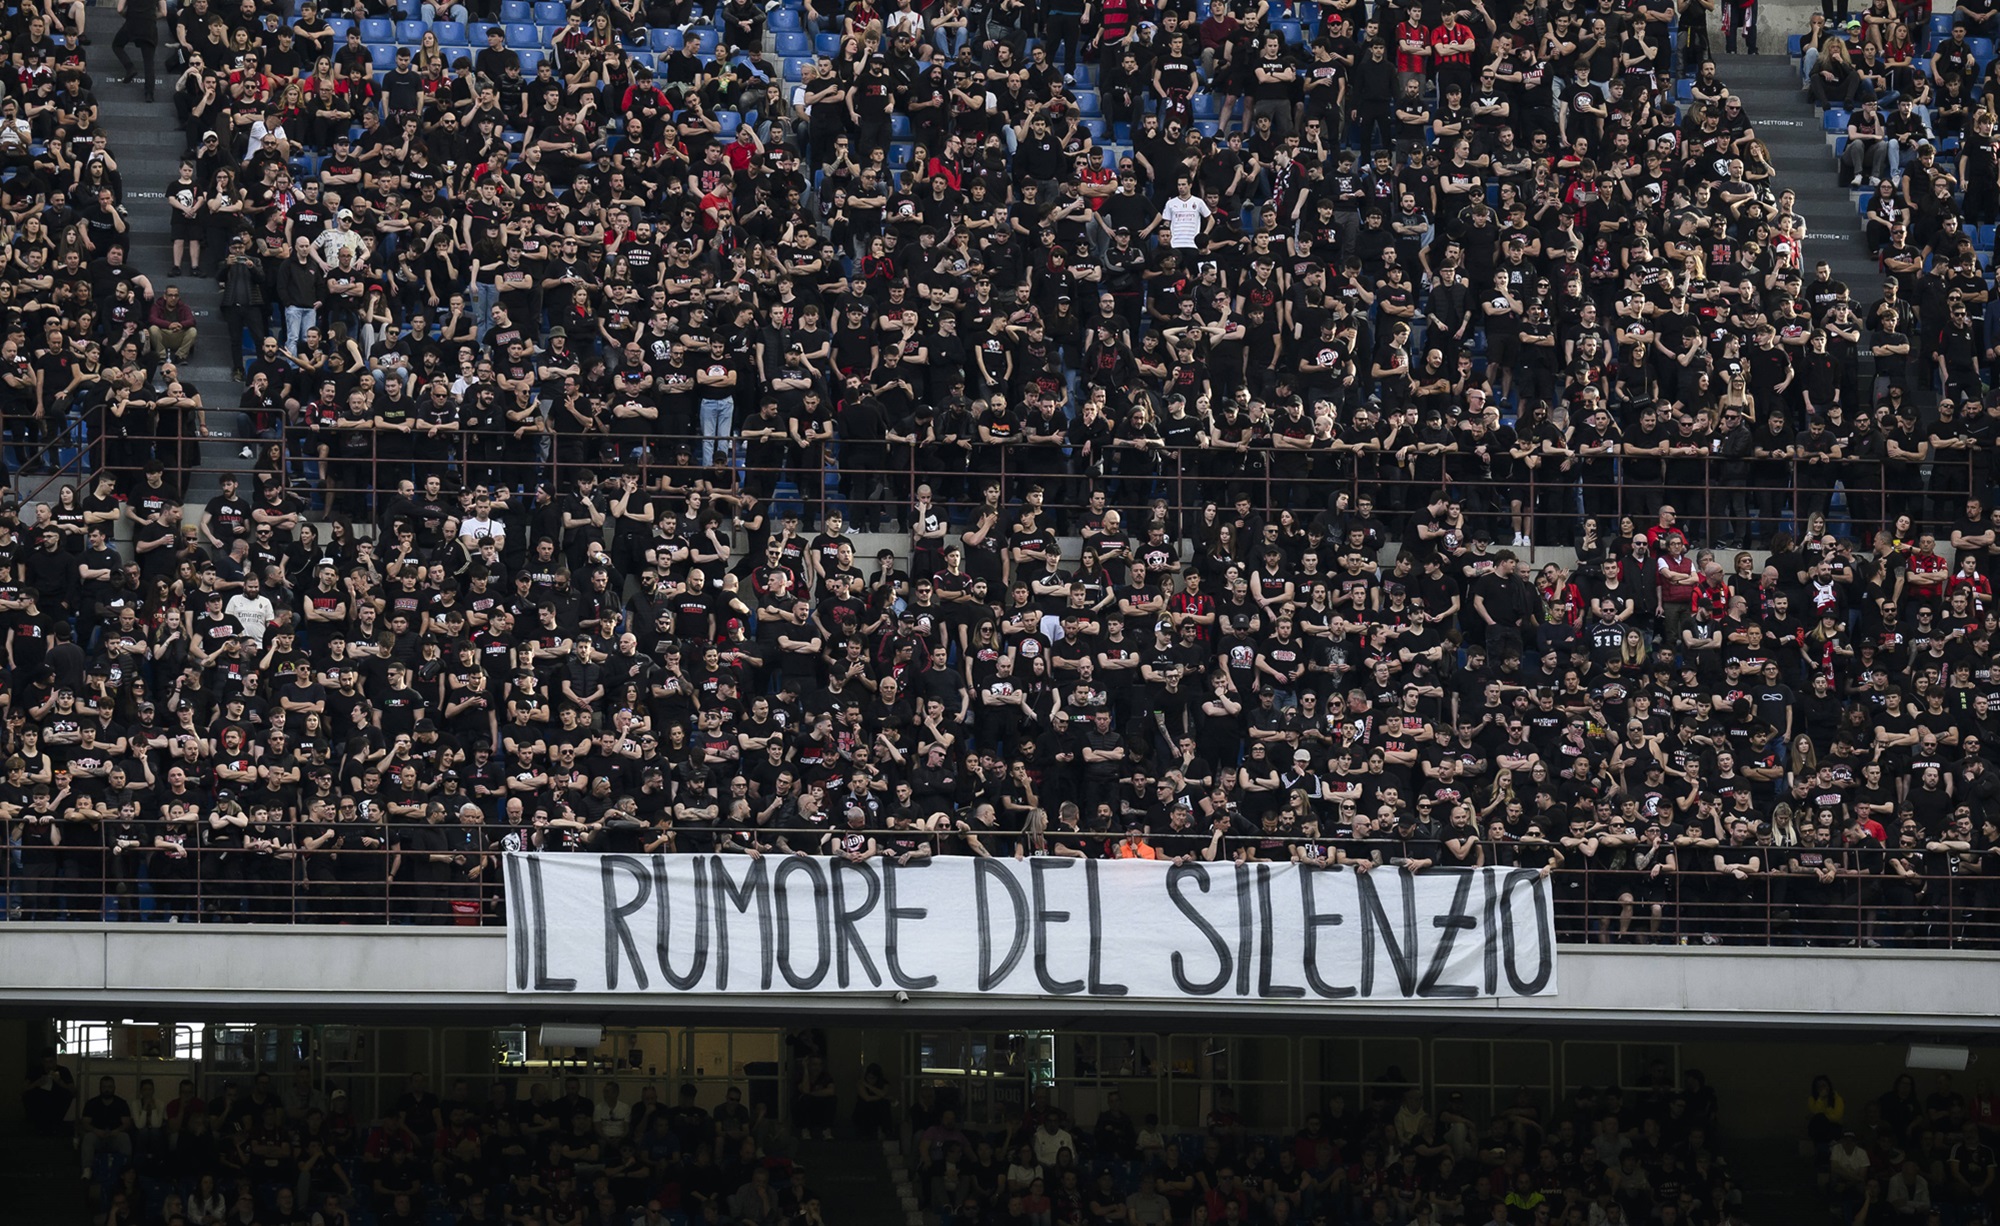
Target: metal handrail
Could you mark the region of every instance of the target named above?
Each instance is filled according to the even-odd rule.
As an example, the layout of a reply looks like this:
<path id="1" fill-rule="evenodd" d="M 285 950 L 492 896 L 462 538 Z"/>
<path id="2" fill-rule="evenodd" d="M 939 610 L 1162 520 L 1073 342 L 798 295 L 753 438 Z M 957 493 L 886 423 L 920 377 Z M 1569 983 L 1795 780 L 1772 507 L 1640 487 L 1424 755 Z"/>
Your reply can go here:
<path id="1" fill-rule="evenodd" d="M 1053 472 L 1039 450 L 1031 463 L 1012 446 L 976 448 L 979 468 L 936 470 L 923 447 L 906 447 L 902 463 L 864 468 L 841 463 L 841 443 L 827 443 L 820 473 L 792 465 L 750 468 L 733 449 L 724 484 L 711 486 L 711 469 L 675 469 L 660 458 L 677 443 L 698 451 L 702 435 L 650 433 L 625 451 L 579 462 L 556 453 L 546 459 L 509 460 L 467 456 L 463 435 L 418 441 L 414 459 L 383 459 L 372 430 L 368 455 L 333 454 L 315 479 L 301 486 L 290 478 L 318 460 L 290 452 L 290 437 L 282 441 L 288 487 L 310 495 L 328 518 L 338 511 L 360 521 L 381 510 L 399 480 L 441 476 L 448 487 L 471 486 L 490 473 L 497 499 L 530 498 L 538 485 L 560 495 L 586 470 L 609 477 L 633 465 L 656 495 L 702 489 L 716 498 L 803 509 L 810 526 L 821 508 L 844 508 L 850 521 L 903 523 L 916 487 L 931 484 L 937 505 L 963 524 L 977 509 L 985 482 L 1001 483 L 1004 507 L 1016 504 L 1028 482 L 1043 485 L 1051 515 L 1063 521 L 1080 514 L 1085 489 L 1105 489 L 1112 505 L 1130 512 L 1158 498 L 1188 527 L 1209 502 L 1227 506 L 1241 493 L 1262 513 L 1290 509 L 1305 519 L 1369 495 L 1385 515 L 1408 511 L 1441 487 L 1467 499 L 1471 519 L 1504 522 L 1512 516 L 1508 500 L 1520 500 L 1519 517 L 1568 537 L 1586 516 L 1598 518 L 1601 539 L 1611 540 L 1620 517 L 1631 516 L 1644 528 L 1661 501 L 1675 504 L 1685 526 L 1729 519 L 1747 536 L 1753 517 L 1762 536 L 1782 527 L 1798 536 L 1809 509 L 1824 512 L 1830 531 L 1869 533 L 1909 514 L 1913 531 L 1943 532 L 1962 510 L 1964 498 L 1988 496 L 1970 456 L 1915 463 L 1837 461 L 1833 477 L 1809 482 L 1804 465 L 1791 465 L 1789 481 L 1725 479 L 1715 469 L 1729 461 L 1705 454 L 1680 460 L 1703 465 L 1704 480 L 1668 487 L 1641 487 L 1615 473 L 1612 481 L 1552 480 L 1539 469 L 1525 469 L 1508 482 L 1419 476 L 1397 469 L 1379 475 L 1326 477 L 1280 475 L 1258 457 L 1277 454 L 1253 448 L 1249 471 L 1205 472 L 1217 451 L 1166 451 L 1145 472 L 1075 471 L 1072 459 Z M 32 502 L 72 470 L 80 480 L 105 469 L 104 440 L 93 440 L 22 499 Z M 188 486 L 202 476 L 245 475 L 239 466 L 205 466 L 181 471 Z M 129 447 L 178 446 L 177 435 L 138 435 L 121 440 Z M 1724 516 L 1726 492 L 1741 492 L 1743 516 Z M 1144 521 L 1127 517 L 1128 533 L 1143 538 Z M 1833 505 L 1836 483 L 1847 508 L 1844 519 Z M 137 468 L 112 469 L 134 483 Z M 1696 545 L 1722 535 L 1697 533 Z M 1924 494 L 1939 503 L 1934 517 Z M 259 449 L 275 440 L 249 439 Z"/>
<path id="2" fill-rule="evenodd" d="M 1681 869 L 1652 878 L 1633 870 L 1570 862 L 1552 871 L 1551 890 L 1557 939 L 1570 943 L 1789 945 L 1875 945 L 1900 948 L 1989 949 L 2000 946 L 2000 890 L 1967 855 L 1958 874 L 1905 877 L 1846 871 L 1829 883 L 1807 874 L 1765 871 L 1738 878 L 1705 870 Z M 101 854 L 107 870 L 93 875 L 51 853 L 8 857 L 0 881 L 12 919 L 35 922 L 305 923 L 490 926 L 504 923 L 504 854 L 493 847 L 469 854 L 494 868 L 480 880 L 391 877 L 396 850 L 295 851 L 268 855 L 231 848 L 196 847 L 186 853 L 192 868 L 186 877 L 159 874 L 166 852 L 138 852 L 154 862 L 131 874 L 111 873 L 111 853 L 81 852 L 78 859 Z M 929 832 L 880 827 L 759 828 L 768 840 L 791 834 L 813 843 L 832 831 L 947 848 L 966 831 L 962 821 L 949 830 Z M 1232 834 L 1223 862 L 1239 852 L 1264 861 L 1290 860 L 1289 846 L 1326 843 L 1293 835 Z M 1055 841 L 1097 843 L 1101 854 L 1118 858 L 1123 836 L 1105 831 L 1049 832 Z M 1026 837 L 1019 832 L 985 831 L 988 853 L 1008 859 Z M 374 862 L 380 870 L 363 875 L 313 876 L 322 856 L 338 865 Z M 1482 843 L 1488 862 L 1505 862 L 1532 845 Z M 1374 872 L 1402 872 L 1400 867 L 1377 863 Z M 1761 847 L 1763 855 L 1799 850 Z M 949 854 L 974 854 L 960 846 Z"/>

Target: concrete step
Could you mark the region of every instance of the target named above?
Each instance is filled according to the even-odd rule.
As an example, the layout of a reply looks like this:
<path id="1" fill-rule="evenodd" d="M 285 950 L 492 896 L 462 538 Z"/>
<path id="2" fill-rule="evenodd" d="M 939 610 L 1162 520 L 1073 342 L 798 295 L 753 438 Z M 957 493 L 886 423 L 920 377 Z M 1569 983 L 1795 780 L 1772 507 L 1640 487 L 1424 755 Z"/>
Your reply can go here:
<path id="1" fill-rule="evenodd" d="M 201 333 L 190 361 L 181 365 L 180 376 L 200 391 L 213 428 L 233 430 L 240 387 L 231 379 L 233 342 L 222 335 L 219 294 L 213 279 L 170 275 L 171 247 L 164 190 L 176 174 L 187 143 L 176 122 L 170 91 L 171 78 L 162 67 L 153 103 L 145 101 L 142 82 L 121 85 L 109 48 L 120 21 L 113 5 L 90 8 L 87 21 L 93 44 L 88 54 L 101 114 L 124 187 L 131 263 L 159 290 L 176 284 L 192 307 Z M 204 444 L 202 466 L 183 493 L 195 513 L 219 491 L 219 473 L 226 469 L 247 473 L 253 465 L 238 454 L 241 444 L 219 438 Z M 53 500 L 58 485 L 82 479 L 86 474 L 72 470 L 51 476 L 13 478 L 14 487 L 24 503 Z"/>

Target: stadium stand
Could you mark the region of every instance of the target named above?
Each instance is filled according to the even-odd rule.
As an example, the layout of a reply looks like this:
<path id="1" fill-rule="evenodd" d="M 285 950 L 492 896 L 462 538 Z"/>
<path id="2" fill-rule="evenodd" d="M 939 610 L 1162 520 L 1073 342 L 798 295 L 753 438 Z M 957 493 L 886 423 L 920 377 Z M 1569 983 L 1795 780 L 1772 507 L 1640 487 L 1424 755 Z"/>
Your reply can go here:
<path id="1" fill-rule="evenodd" d="M 1608 941 L 1988 945 L 1996 860 L 1993 802 L 1991 420 L 1980 348 L 1915 323 L 1984 307 L 1976 250 L 1863 311 L 1823 264 L 1805 278 L 1804 223 L 1705 42 L 1663 6 L 1602 43 L 1577 21 L 1363 25 L 1358 8 L 1094 10 L 1090 29 L 973 9 L 504 5 L 471 11 L 231 14 L 179 8 L 165 37 L 187 154 L 166 202 L 175 264 L 220 286 L 219 328 L 105 255 L 23 283 L 6 410 L 12 462 L 68 477 L 0 510 L 7 573 L 9 914 L 36 920 L 497 922 L 499 852 L 520 847 L 1299 858 L 1326 865 L 1520 863 L 1556 874 L 1564 937 Z M 13 164 L 15 192 L 116 173 L 68 129 Z M 243 385 L 231 415 L 176 379 L 197 343 L 223 346 Z M 1978 45 L 1924 31 L 1933 78 L 1977 61 Z M 252 472 L 205 469 L 202 437 L 246 439 Z M 36 287 L 98 311 L 51 330 Z M 87 84 L 54 72 L 47 127 Z M 1912 242 L 1883 203 L 1885 268 Z M 1826 80 L 1833 37 L 1801 59 L 1806 81 Z M 1904 196 L 1935 161 L 1893 160 Z"/>

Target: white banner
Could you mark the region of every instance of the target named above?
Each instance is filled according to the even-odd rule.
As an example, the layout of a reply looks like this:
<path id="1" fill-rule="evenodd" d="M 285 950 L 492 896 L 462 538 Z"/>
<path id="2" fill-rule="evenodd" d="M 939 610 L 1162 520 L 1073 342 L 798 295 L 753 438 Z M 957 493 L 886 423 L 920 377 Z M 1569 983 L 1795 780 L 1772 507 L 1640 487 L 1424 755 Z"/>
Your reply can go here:
<path id="1" fill-rule="evenodd" d="M 509 990 L 523 993 L 724 994 L 829 992 L 1039 998 L 1083 996 L 1143 1000 L 1371 1000 L 1553 995 L 1557 989 L 1552 906 L 1546 882 L 1533 870 L 1508 868 L 1350 871 L 1284 863 L 1171 865 L 1155 861 L 946 857 L 911 866 L 798 856 L 534 854 L 507 856 Z"/>

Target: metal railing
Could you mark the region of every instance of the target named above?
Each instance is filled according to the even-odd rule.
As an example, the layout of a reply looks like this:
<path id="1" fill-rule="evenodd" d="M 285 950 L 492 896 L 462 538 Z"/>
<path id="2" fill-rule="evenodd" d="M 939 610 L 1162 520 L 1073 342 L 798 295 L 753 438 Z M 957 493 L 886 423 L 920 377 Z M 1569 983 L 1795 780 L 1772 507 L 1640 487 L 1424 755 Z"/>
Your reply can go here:
<path id="1" fill-rule="evenodd" d="M 505 923 L 502 853 L 490 848 L 470 851 L 310 850 L 274 828 L 274 851 L 193 846 L 184 852 L 14 849 L 0 878 L 10 919 L 31 922 L 98 922 L 493 926 Z M 1568 943 L 2000 949 L 2000 878 L 1979 875 L 1976 858 L 1966 855 L 1959 874 L 1914 876 L 1844 870 L 1829 879 L 1783 867 L 1744 876 L 1686 869 L 1657 874 L 1567 862 L 1550 875 L 1557 939 Z M 1297 837 L 1232 834 L 1217 859 L 1289 860 Z M 942 854 L 974 854 L 961 829 L 940 834 L 869 828 L 871 838 L 918 841 Z M 825 830 L 760 828 L 756 835 L 769 847 L 788 834 L 800 850 L 817 850 Z M 979 835 L 986 855 L 1030 854 L 1026 835 L 988 832 Z M 1118 858 L 1123 835 L 1087 831 L 1094 853 Z M 1483 843 L 1488 864 L 1510 862 L 1531 845 Z M 1753 848 L 1766 859 L 1789 860 L 1794 848 Z M 1378 863 L 1376 872 L 1406 871 Z M 386 843 L 391 828 L 374 827 Z"/>
<path id="2" fill-rule="evenodd" d="M 317 518 L 344 517 L 359 525 L 382 515 L 405 479 L 419 487 L 433 474 L 449 489 L 486 487 L 516 513 L 542 489 L 557 497 L 575 488 L 582 475 L 637 478 L 654 495 L 702 494 L 725 513 L 799 510 L 810 527 L 832 509 L 844 512 L 850 527 L 907 526 L 913 495 L 925 485 L 955 528 L 975 524 L 989 485 L 998 484 L 1003 510 L 1038 484 L 1046 494 L 1050 528 L 1073 530 L 1092 490 L 1126 513 L 1126 532 L 1143 540 L 1147 507 L 1163 504 L 1182 533 L 1201 542 L 1207 506 L 1227 512 L 1240 496 L 1262 514 L 1294 513 L 1303 524 L 1322 512 L 1351 510 L 1364 496 L 1385 516 L 1415 509 L 1442 487 L 1463 500 L 1469 524 L 1505 544 L 1518 521 L 1538 543 L 1570 543 L 1590 518 L 1608 543 L 1623 516 L 1645 529 L 1663 504 L 1672 505 L 1696 545 L 1798 531 L 1814 512 L 1825 516 L 1830 530 L 1862 543 L 1903 516 L 1911 520 L 1906 540 L 1927 529 L 1945 541 L 1968 496 L 1989 499 L 1994 480 L 1970 451 L 1922 462 L 1756 460 L 1747 478 L 1740 462 L 1704 453 L 1672 457 L 1671 479 L 1640 480 L 1630 459 L 1606 464 L 1586 481 L 1558 454 L 1506 478 L 1466 475 L 1459 451 L 1409 458 L 1368 447 L 1332 453 L 1230 447 L 1178 450 L 1119 447 L 1095 464 L 1058 445 L 1027 443 L 969 446 L 830 443 L 772 466 L 747 463 L 753 444 L 726 439 L 715 462 L 701 465 L 706 439 L 698 434 L 527 436 L 527 455 L 506 454 L 514 434 L 444 430 L 431 433 L 418 423 L 408 431 L 358 430 L 319 435 L 289 428 L 281 438 L 218 439 L 232 449 L 249 444 L 260 481 L 282 479 Z M 157 455 L 185 490 L 241 466 L 181 467 L 178 437 L 161 435 L 56 444 L 36 453 L 63 461 L 24 497 L 46 500 L 64 474 L 83 479 L 107 468 L 135 489 L 143 463 Z"/>

